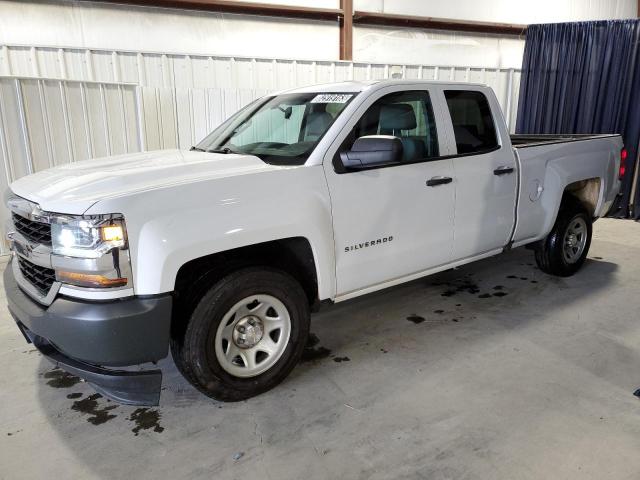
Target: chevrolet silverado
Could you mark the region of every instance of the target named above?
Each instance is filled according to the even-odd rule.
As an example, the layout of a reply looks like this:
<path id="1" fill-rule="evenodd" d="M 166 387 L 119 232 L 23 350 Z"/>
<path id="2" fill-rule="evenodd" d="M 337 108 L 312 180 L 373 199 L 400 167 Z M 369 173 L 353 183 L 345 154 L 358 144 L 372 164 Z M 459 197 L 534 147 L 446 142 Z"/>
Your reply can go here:
<path id="1" fill-rule="evenodd" d="M 7 232 L 13 255 L 3 275 L 9 310 L 26 339 L 61 368 L 86 380 L 98 391 L 125 404 L 158 404 L 163 373 L 152 365 L 170 353 L 184 377 L 205 395 L 224 401 L 237 401 L 265 392 L 283 380 L 299 361 L 308 338 L 311 311 L 322 302 L 340 302 L 528 244 L 541 271 L 567 277 L 581 268 L 589 249 L 593 221 L 605 214 L 615 200 L 626 154 L 620 135 L 510 135 L 493 91 L 484 85 L 409 80 L 333 83 L 296 89 L 260 98 L 233 115 L 191 150 L 154 151 L 90 160 L 48 169 L 14 181 L 5 197 L 12 218 Z"/>

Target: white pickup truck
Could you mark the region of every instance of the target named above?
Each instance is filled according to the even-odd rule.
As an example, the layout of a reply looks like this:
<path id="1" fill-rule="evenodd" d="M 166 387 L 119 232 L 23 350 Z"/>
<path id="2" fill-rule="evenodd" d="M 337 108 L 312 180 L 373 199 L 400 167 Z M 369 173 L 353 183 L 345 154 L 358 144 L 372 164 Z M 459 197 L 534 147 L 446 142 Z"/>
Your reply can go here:
<path id="1" fill-rule="evenodd" d="M 563 136 L 510 136 L 493 91 L 484 85 L 392 80 L 340 83 L 302 88 L 263 97 L 236 113 L 190 151 L 157 151 L 92 160 L 54 168 L 19 179 L 10 186 L 6 201 L 13 217 L 8 233 L 14 255 L 3 276 L 9 309 L 25 337 L 58 366 L 89 381 L 101 393 L 126 404 L 157 404 L 162 372 L 149 364 L 168 356 L 169 346 L 179 370 L 200 392 L 222 401 L 238 401 L 264 392 L 282 381 L 299 361 L 308 337 L 311 311 L 322 301 L 339 302 L 526 245 L 533 247 L 539 268 L 552 275 L 570 276 L 581 267 L 589 249 L 593 221 L 606 213 L 617 195 L 625 152 L 619 135 Z"/>

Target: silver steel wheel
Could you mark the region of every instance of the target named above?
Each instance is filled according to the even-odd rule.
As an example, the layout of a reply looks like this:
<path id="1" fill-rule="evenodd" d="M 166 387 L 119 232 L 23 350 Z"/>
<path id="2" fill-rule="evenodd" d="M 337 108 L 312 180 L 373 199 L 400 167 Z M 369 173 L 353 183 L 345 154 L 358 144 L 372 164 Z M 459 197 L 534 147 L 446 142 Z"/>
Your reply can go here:
<path id="1" fill-rule="evenodd" d="M 244 378 L 257 376 L 271 368 L 280 358 L 284 352 L 289 341 L 291 330 L 291 320 L 288 310 L 281 301 L 271 295 L 261 294 L 250 296 L 236 303 L 225 315 L 219 325 L 215 339 L 215 351 L 217 359 L 223 369 L 228 373 L 234 376 Z"/>
<path id="2" fill-rule="evenodd" d="M 587 240 L 587 226 L 585 220 L 581 217 L 578 216 L 573 218 L 570 222 L 563 239 L 563 255 L 564 259 L 569 265 L 577 262 L 583 254 Z"/>

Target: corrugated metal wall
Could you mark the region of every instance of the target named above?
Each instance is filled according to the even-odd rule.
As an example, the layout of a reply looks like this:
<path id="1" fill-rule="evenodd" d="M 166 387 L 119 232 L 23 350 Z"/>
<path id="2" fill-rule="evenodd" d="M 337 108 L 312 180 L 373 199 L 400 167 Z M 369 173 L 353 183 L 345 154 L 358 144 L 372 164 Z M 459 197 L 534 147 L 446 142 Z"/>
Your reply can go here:
<path id="1" fill-rule="evenodd" d="M 54 166 L 88 158 L 140 151 L 142 147 L 142 135 L 139 104 L 139 87 L 128 84 L 89 82 L 12 77 L 0 77 L 0 157 L 3 173 L 0 179 L 0 187 L 4 192 L 10 182 L 25 175 Z M 9 215 L 3 204 L 0 210 L 0 225 L 4 226 Z M 0 253 L 6 253 L 6 244 L 0 242 Z M 4 240 L 4 228 L 1 236 Z"/>
<path id="2" fill-rule="evenodd" d="M 0 185 L 3 189 L 12 181 L 24 175 L 52 166 L 89 158 L 130 152 L 168 148 L 189 148 L 230 115 L 248 102 L 269 92 L 309 84 L 348 80 L 363 80 L 395 77 L 402 78 L 447 80 L 484 83 L 494 88 L 509 124 L 515 125 L 520 71 L 512 69 L 473 68 L 412 65 L 372 64 L 355 62 L 272 59 L 123 51 L 0 45 L 0 154 L 2 173 Z M 0 216 L 3 225 L 8 213 L 1 207 Z"/>

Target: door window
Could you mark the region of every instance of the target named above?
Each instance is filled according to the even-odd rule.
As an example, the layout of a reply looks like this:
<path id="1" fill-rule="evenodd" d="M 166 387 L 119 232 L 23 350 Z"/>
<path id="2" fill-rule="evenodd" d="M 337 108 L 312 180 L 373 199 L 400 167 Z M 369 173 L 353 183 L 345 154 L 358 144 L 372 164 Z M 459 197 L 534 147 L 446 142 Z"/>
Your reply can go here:
<path id="1" fill-rule="evenodd" d="M 387 95 L 381 98 L 368 108 L 343 143 L 339 151 L 349 150 L 357 138 L 369 135 L 390 135 L 398 137 L 403 143 L 403 163 L 412 163 L 430 159 L 439 156 L 436 126 L 429 94 L 425 91 L 405 91 Z"/>
<path id="2" fill-rule="evenodd" d="M 477 91 L 449 90 L 444 92 L 452 122 L 458 154 L 466 154 L 479 153 L 492 150 L 498 147 L 497 136 L 489 104 L 484 94 Z"/>

